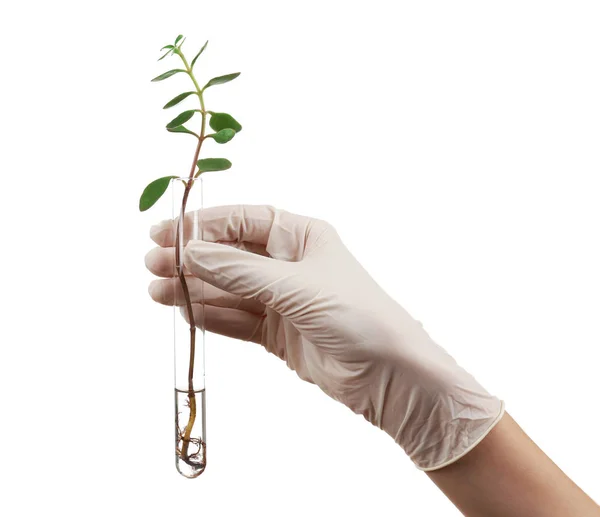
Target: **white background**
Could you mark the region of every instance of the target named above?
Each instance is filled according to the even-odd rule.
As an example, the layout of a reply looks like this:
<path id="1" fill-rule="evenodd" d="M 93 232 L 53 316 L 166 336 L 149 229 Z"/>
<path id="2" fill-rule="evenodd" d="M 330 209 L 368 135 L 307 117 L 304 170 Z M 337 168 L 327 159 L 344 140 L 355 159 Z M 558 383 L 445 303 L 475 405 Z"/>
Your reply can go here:
<path id="1" fill-rule="evenodd" d="M 143 215 L 136 208 L 142 188 L 155 177 L 186 173 L 193 155 L 193 138 L 166 133 L 164 126 L 178 111 L 160 109 L 168 99 L 190 88 L 183 74 L 157 84 L 149 79 L 176 65 L 175 57 L 157 63 L 160 48 L 181 33 L 188 37 L 183 47 L 191 58 L 207 38 L 210 42 L 197 68 L 200 80 L 241 70 L 239 79 L 206 92 L 207 109 L 228 111 L 244 124 L 244 131 L 218 152 L 234 162 L 232 170 L 206 177 L 206 204 L 264 203 L 331 221 L 363 265 L 445 348 L 491 392 L 505 400 L 509 412 L 558 465 L 595 499 L 600 501 L 598 432 L 600 275 L 598 179 L 600 123 L 600 8 L 595 1 L 413 2 L 350 1 L 72 2 L 8 1 L 1 9 L 1 129 L 2 292 L 0 367 L 2 397 L 0 514 L 7 515 L 139 515 L 268 516 L 459 515 L 449 502 L 385 434 L 305 382 L 257 345 L 207 335 L 208 469 L 198 481 L 183 480 L 174 469 L 171 310 L 149 300 L 144 255 L 151 247 L 149 225 L 170 215 L 167 199 Z"/>

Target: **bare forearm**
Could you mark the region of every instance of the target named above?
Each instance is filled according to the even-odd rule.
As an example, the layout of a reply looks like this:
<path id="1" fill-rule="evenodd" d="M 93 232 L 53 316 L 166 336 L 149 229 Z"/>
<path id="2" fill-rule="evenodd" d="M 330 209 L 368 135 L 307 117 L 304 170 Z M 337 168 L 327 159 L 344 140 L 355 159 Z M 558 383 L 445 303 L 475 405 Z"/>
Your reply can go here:
<path id="1" fill-rule="evenodd" d="M 563 473 L 525 433 L 509 415 L 505 414 L 502 419 L 483 441 L 465 456 L 447 467 L 427 473 L 430 478 L 467 517 L 600 517 L 600 507 Z"/>

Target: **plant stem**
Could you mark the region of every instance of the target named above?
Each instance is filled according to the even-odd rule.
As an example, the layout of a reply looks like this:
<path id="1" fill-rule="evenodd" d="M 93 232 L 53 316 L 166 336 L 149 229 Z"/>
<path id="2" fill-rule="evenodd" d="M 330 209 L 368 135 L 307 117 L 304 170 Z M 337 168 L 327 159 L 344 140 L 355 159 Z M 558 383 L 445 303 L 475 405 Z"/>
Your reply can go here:
<path id="1" fill-rule="evenodd" d="M 184 223 L 185 212 L 190 191 L 194 183 L 194 176 L 196 165 L 205 136 L 206 114 L 202 92 L 184 55 L 179 51 L 176 52 L 182 59 L 188 73 L 194 84 L 200 101 L 201 107 L 202 122 L 201 131 L 191 168 L 188 181 L 184 191 L 177 231 L 176 242 L 176 267 L 184 295 L 190 326 L 190 353 L 188 373 L 188 394 L 190 413 L 188 422 L 186 426 L 182 440 L 181 459 L 189 464 L 189 458 L 188 454 L 192 430 L 196 419 L 197 413 L 196 395 L 194 390 L 193 381 L 195 356 L 196 334 L 196 325 L 193 313 L 192 303 L 184 273 L 180 253 L 180 238 L 179 225 Z"/>

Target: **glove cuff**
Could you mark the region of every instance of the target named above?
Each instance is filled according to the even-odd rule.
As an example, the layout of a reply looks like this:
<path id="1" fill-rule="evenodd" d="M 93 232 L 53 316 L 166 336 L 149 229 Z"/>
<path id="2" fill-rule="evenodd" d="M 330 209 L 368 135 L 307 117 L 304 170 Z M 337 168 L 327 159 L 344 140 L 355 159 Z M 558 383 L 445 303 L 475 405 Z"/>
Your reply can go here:
<path id="1" fill-rule="evenodd" d="M 473 412 L 473 416 L 464 417 L 464 409 L 458 414 L 444 422 L 435 423 L 434 439 L 434 445 L 426 448 L 417 448 L 410 456 L 418 469 L 424 471 L 433 471 L 447 466 L 455 462 L 470 452 L 486 437 L 502 418 L 505 412 L 505 406 L 504 402 L 494 397 L 487 400 L 484 408 L 469 408 L 469 412 Z M 431 436 L 426 443 L 431 443 Z M 456 410 L 454 405 L 450 410 Z"/>

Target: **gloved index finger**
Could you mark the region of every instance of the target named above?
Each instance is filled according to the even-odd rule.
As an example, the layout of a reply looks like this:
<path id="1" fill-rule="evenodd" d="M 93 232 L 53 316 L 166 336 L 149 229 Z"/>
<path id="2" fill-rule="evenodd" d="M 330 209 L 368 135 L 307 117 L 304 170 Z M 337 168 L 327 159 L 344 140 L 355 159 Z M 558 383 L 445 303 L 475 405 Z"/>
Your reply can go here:
<path id="1" fill-rule="evenodd" d="M 205 208 L 198 213 L 203 240 L 210 242 L 248 242 L 256 244 L 267 245 L 276 210 L 274 207 L 266 205 L 230 205 Z M 150 233 L 152 240 L 162 247 L 175 246 L 175 235 L 178 219 L 173 220 L 165 220 L 151 228 Z M 184 245 L 188 242 L 192 234 L 193 228 L 192 220 L 195 212 L 186 212 L 184 220 Z"/>

